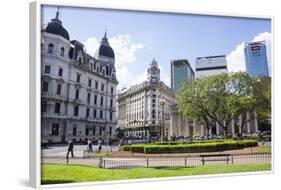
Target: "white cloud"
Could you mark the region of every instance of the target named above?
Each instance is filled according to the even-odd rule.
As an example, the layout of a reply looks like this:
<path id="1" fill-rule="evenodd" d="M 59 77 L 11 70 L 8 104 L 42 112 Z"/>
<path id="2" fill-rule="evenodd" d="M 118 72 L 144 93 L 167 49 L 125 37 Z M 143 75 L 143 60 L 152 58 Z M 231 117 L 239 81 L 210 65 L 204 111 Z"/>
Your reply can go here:
<path id="1" fill-rule="evenodd" d="M 159 65 L 160 71 L 160 77 L 161 81 L 162 81 L 167 85 L 170 87 L 170 74 L 165 71 L 161 65 Z"/>
<path id="2" fill-rule="evenodd" d="M 139 74 L 131 72 L 130 69 L 131 68 L 136 64 L 137 58 L 136 54 L 138 50 L 139 50 L 145 47 L 144 44 L 140 43 L 136 43 L 132 42 L 131 37 L 129 34 L 120 34 L 122 35 L 112 36 L 114 37 L 109 37 L 109 42 L 114 51 L 115 55 L 115 65 L 117 78 L 119 82 L 118 88 L 120 89 L 124 87 L 128 87 L 130 85 L 136 84 L 140 82 L 141 82 L 141 80 L 146 78 L 147 77 L 144 78 L 144 74 Z M 94 56 L 96 51 L 99 46 L 100 42 L 95 37 L 91 37 L 86 40 L 85 44 L 85 48 L 90 55 Z"/>
<path id="3" fill-rule="evenodd" d="M 237 45 L 236 49 L 234 50 L 226 57 L 228 66 L 228 70 L 231 72 L 245 71 L 246 70 L 244 54 L 244 43 L 240 43 L 242 44 Z M 265 32 L 263 33 L 262 33 L 257 36 L 256 35 L 252 41 L 252 42 L 259 41 L 265 41 L 267 50 L 267 54 L 269 71 L 271 74 L 271 53 L 272 37 L 272 33 Z"/>

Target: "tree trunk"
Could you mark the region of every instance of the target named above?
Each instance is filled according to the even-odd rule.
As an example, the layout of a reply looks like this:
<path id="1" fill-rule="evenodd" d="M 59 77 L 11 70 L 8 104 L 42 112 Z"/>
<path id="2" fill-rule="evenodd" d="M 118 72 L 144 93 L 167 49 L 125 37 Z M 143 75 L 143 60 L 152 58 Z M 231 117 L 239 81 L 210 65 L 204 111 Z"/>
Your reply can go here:
<path id="1" fill-rule="evenodd" d="M 205 126 L 207 127 L 206 128 L 207 132 L 206 131 L 207 140 L 209 140 L 209 133 L 210 127 Z"/>
<path id="2" fill-rule="evenodd" d="M 228 139 L 228 135 L 227 137 L 228 133 L 227 128 L 223 128 L 224 132 L 225 139 Z"/>

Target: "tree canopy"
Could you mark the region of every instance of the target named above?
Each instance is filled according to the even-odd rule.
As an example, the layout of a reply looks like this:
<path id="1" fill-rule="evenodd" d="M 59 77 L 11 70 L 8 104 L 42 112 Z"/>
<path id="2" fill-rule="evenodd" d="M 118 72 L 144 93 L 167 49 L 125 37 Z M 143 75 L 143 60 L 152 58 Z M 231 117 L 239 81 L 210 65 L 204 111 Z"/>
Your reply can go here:
<path id="1" fill-rule="evenodd" d="M 261 78 L 251 78 L 246 72 L 238 72 L 234 73 L 225 73 L 199 79 L 186 83 L 182 90 L 180 92 L 177 97 L 177 104 L 179 111 L 183 116 L 195 119 L 201 123 L 204 123 L 207 129 L 209 128 L 209 123 L 213 121 L 217 122 L 224 132 L 225 137 L 227 138 L 228 127 L 231 121 L 237 118 L 240 114 L 244 115 L 248 112 L 252 112 L 257 110 L 261 112 L 266 110 L 270 110 L 271 95 L 270 91 L 270 87 L 265 91 L 261 89 L 261 85 L 268 87 L 268 86 L 261 82 Z"/>

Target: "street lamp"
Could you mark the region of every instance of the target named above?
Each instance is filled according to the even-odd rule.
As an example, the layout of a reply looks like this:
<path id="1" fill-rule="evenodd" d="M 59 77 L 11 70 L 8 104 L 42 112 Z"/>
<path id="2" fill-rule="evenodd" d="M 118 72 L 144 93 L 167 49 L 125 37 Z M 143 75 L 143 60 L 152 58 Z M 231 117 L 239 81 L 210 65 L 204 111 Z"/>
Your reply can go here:
<path id="1" fill-rule="evenodd" d="M 165 100 L 163 99 L 161 99 L 160 103 L 162 110 L 162 126 L 160 128 L 160 135 L 161 141 L 163 141 L 164 133 L 164 112 Z"/>

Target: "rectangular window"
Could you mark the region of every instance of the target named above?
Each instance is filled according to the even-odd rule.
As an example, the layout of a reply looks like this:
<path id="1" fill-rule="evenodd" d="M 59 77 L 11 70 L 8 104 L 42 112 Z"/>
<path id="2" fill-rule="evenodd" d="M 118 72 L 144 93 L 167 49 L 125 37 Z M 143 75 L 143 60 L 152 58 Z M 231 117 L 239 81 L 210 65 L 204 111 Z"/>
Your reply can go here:
<path id="1" fill-rule="evenodd" d="M 60 95 L 61 93 L 61 84 L 58 84 L 57 87 L 57 95 Z"/>
<path id="2" fill-rule="evenodd" d="M 77 127 L 73 127 L 73 132 L 72 130 L 73 136 L 75 136 L 77 135 Z"/>
<path id="3" fill-rule="evenodd" d="M 113 99 L 111 99 L 110 102 L 110 107 L 113 107 Z"/>
<path id="4" fill-rule="evenodd" d="M 96 106 L 97 102 L 97 95 L 95 95 L 94 98 L 94 103 Z"/>
<path id="5" fill-rule="evenodd" d="M 113 115 L 111 111 L 110 114 L 110 121 L 112 121 Z"/>
<path id="6" fill-rule="evenodd" d="M 86 117 L 90 117 L 89 116 L 90 109 L 88 107 L 86 110 Z"/>
<path id="7" fill-rule="evenodd" d="M 80 77 L 81 75 L 77 73 L 76 82 L 80 83 Z"/>
<path id="8" fill-rule="evenodd" d="M 101 100 L 100 105 L 103 106 L 103 97 L 101 95 Z"/>
<path id="9" fill-rule="evenodd" d="M 93 129 L 93 135 L 96 135 L 96 126 L 93 126 L 92 131 Z"/>
<path id="10" fill-rule="evenodd" d="M 111 87 L 111 94 L 113 94 L 114 89 L 115 88 Z"/>
<path id="11" fill-rule="evenodd" d="M 89 128 L 87 126 L 85 129 L 85 135 L 88 136 L 89 134 Z"/>
<path id="12" fill-rule="evenodd" d="M 109 134 L 111 137 L 112 133 L 112 127 L 109 127 Z"/>
<path id="13" fill-rule="evenodd" d="M 48 74 L 50 74 L 51 65 L 50 67 L 50 65 L 46 65 L 45 68 L 44 72 Z"/>
<path id="14" fill-rule="evenodd" d="M 44 92 L 48 92 L 48 82 L 43 82 L 42 87 L 42 91 Z"/>
<path id="15" fill-rule="evenodd" d="M 41 112 L 46 112 L 47 110 L 47 103 L 45 102 L 41 102 Z"/>
<path id="16" fill-rule="evenodd" d="M 99 135 L 102 135 L 102 127 L 100 125 L 99 130 Z"/>
<path id="17" fill-rule="evenodd" d="M 100 110 L 100 117 L 102 120 L 103 116 L 103 112 L 104 111 Z"/>
<path id="18" fill-rule="evenodd" d="M 79 111 L 79 107 L 77 106 L 75 106 L 74 109 L 74 116 L 78 116 Z"/>
<path id="19" fill-rule="evenodd" d="M 90 104 L 91 95 L 92 94 L 88 93 L 87 98 L 87 103 Z"/>
<path id="20" fill-rule="evenodd" d="M 98 83 L 99 82 L 95 81 L 95 89 L 98 89 Z"/>
<path id="21" fill-rule="evenodd" d="M 96 118 L 97 116 L 97 112 L 95 108 L 93 111 L 93 117 Z"/>
<path id="22" fill-rule="evenodd" d="M 54 136 L 58 136 L 59 134 L 59 124 L 57 123 L 53 123 L 52 126 L 52 135 Z"/>
<path id="23" fill-rule="evenodd" d="M 79 99 L 79 89 L 76 89 L 75 98 L 75 99 Z"/>
<path id="24" fill-rule="evenodd" d="M 88 87 L 91 87 L 92 80 L 90 79 L 88 79 Z"/>
<path id="25" fill-rule="evenodd" d="M 59 68 L 58 76 L 62 77 L 63 75 L 63 69 L 61 68 Z"/>
<path id="26" fill-rule="evenodd" d="M 56 103 L 55 106 L 55 113 L 60 113 L 60 103 Z"/>
<path id="27" fill-rule="evenodd" d="M 104 84 L 101 84 L 101 91 L 104 91 Z"/>

